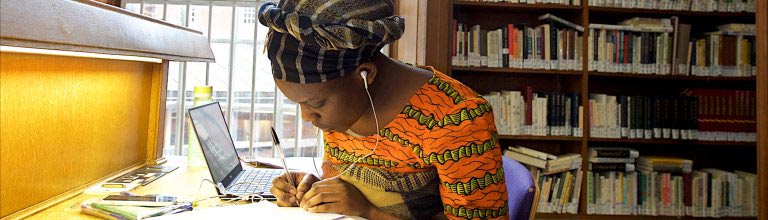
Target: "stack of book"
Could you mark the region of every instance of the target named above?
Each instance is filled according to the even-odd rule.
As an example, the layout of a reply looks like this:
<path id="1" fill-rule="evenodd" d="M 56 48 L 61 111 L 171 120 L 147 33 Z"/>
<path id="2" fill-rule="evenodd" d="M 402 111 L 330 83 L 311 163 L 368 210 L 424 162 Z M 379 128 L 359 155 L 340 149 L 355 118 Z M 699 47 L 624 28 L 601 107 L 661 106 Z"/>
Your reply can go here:
<path id="1" fill-rule="evenodd" d="M 645 9 L 668 10 L 695 11 L 713 12 L 715 11 L 722 12 L 755 12 L 755 0 L 589 0 L 588 4 L 591 6 L 623 8 L 638 8 Z"/>
<path id="2" fill-rule="evenodd" d="M 673 35 L 674 27 L 671 19 L 643 18 L 636 17 L 621 22 L 617 25 L 609 24 L 590 24 L 587 55 L 590 71 L 610 72 L 669 75 L 672 62 Z"/>
<path id="3" fill-rule="evenodd" d="M 580 103 L 578 94 L 542 93 L 534 93 L 532 87 L 528 86 L 522 91 L 513 91 L 491 92 L 490 94 L 483 96 L 491 105 L 494 109 L 493 113 L 495 119 L 498 132 L 502 135 L 524 135 L 547 136 L 582 136 L 583 117 L 581 113 L 583 109 Z"/>
<path id="4" fill-rule="evenodd" d="M 756 76 L 756 40 L 755 36 L 756 28 L 754 24 L 735 24 L 718 25 L 718 31 L 711 32 L 707 32 L 704 36 L 697 39 L 692 39 L 689 46 L 691 55 L 688 63 L 692 64 L 691 69 L 691 75 L 702 76 L 722 76 L 739 77 Z"/>
<path id="5" fill-rule="evenodd" d="M 755 92 L 746 90 L 692 89 L 683 91 L 684 96 L 616 96 L 604 94 L 590 94 L 590 99 L 588 103 L 591 107 L 589 115 L 591 136 L 601 138 L 658 139 L 698 140 L 709 141 L 753 142 L 756 138 Z"/>
<path id="6" fill-rule="evenodd" d="M 624 148 L 590 148 L 590 168 L 587 172 L 587 214 L 594 214 L 669 216 L 720 217 L 749 217 L 756 216 L 757 206 L 755 194 L 757 189 L 755 174 L 739 171 L 731 172 L 710 168 L 699 170 L 693 170 L 693 161 L 683 158 L 660 156 L 641 156 L 636 159 L 636 165 L 631 167 L 629 163 L 622 163 L 607 165 L 594 162 L 626 162 L 633 161 L 632 156 L 638 155 L 637 151 Z"/>
<path id="7" fill-rule="evenodd" d="M 698 135 L 698 140 L 715 141 L 723 141 L 756 142 L 756 94 L 754 90 L 701 89 L 692 89 L 686 91 L 687 94 L 697 98 L 699 103 L 699 110 L 697 119 Z"/>
<path id="8" fill-rule="evenodd" d="M 635 208 L 638 203 L 638 176 L 635 170 L 635 159 L 639 157 L 639 152 L 633 149 L 625 148 L 596 148 L 589 148 L 589 156 L 588 161 L 590 166 L 587 172 L 587 214 L 596 214 L 627 215 L 636 214 Z"/>
<path id="9" fill-rule="evenodd" d="M 187 203 L 163 207 L 149 207 L 125 205 L 115 205 L 103 203 L 96 201 L 87 201 L 81 204 L 81 212 L 85 214 L 103 219 L 112 220 L 136 220 L 168 214 L 192 210 L 192 203 Z"/>
<path id="10" fill-rule="evenodd" d="M 753 217 L 757 215 L 757 200 L 756 196 L 758 192 L 756 174 L 741 171 L 729 172 L 718 169 L 710 168 L 693 171 L 693 177 L 691 183 L 691 203 L 686 205 L 686 214 L 690 216 L 701 217 Z"/>
<path id="11" fill-rule="evenodd" d="M 655 139 L 670 139 L 695 140 L 698 136 L 698 126 L 697 122 L 698 110 L 698 101 L 695 97 L 683 96 L 615 96 L 603 94 L 591 94 L 589 103 L 591 107 L 590 119 L 591 125 L 590 130 L 593 137 L 606 138 Z"/>
<path id="12" fill-rule="evenodd" d="M 643 156 L 638 159 L 638 183 L 640 189 L 638 193 L 639 197 L 638 214 L 645 215 L 685 216 L 685 207 L 690 205 L 690 188 L 686 188 L 685 185 L 690 185 L 693 161 L 687 159 L 671 157 L 651 156 Z"/>
<path id="13" fill-rule="evenodd" d="M 718 26 L 718 31 L 708 32 L 704 36 L 696 37 L 691 36 L 691 25 L 680 23 L 677 17 L 666 19 L 636 17 L 621 22 L 617 25 L 609 24 L 590 24 L 587 55 L 589 62 L 589 71 L 643 74 L 697 76 L 713 76 L 746 77 L 754 76 L 756 72 L 756 61 L 755 28 L 754 24 L 730 24 Z"/>
<path id="14" fill-rule="evenodd" d="M 522 23 L 510 24 L 494 30 L 486 30 L 477 25 L 469 27 L 455 20 L 453 22 L 454 43 L 452 53 L 452 65 L 459 66 L 536 69 L 569 70 L 582 70 L 582 64 L 582 35 L 583 27 L 558 17 L 551 14 L 546 14 L 538 17 L 542 24 L 538 25 L 533 25 Z"/>
<path id="15" fill-rule="evenodd" d="M 542 213 L 577 213 L 580 195 L 582 174 L 581 169 L 582 160 L 581 155 L 572 153 L 558 156 L 520 146 L 508 148 L 504 155 L 517 161 L 529 167 L 533 177 L 537 182 L 539 193 L 539 200 L 537 212 Z"/>
<path id="16" fill-rule="evenodd" d="M 498 2 L 509 3 L 530 4 L 548 4 L 569 5 L 577 5 L 575 6 L 581 5 L 581 0 L 460 0 L 458 1 L 475 2 Z"/>

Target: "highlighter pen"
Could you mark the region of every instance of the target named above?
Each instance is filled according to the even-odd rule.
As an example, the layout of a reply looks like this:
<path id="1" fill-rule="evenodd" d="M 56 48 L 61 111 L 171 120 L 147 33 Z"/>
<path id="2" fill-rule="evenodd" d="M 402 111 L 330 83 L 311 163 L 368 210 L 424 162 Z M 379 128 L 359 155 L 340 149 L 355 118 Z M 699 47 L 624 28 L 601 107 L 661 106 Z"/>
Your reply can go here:
<path id="1" fill-rule="evenodd" d="M 287 166 L 285 159 L 278 137 L 274 128 L 273 126 L 271 129 L 273 138 L 273 142 L 275 150 L 278 152 L 280 158 L 286 173 L 288 181 L 289 184 L 294 187 L 297 187 L 294 183 L 291 175 Z"/>

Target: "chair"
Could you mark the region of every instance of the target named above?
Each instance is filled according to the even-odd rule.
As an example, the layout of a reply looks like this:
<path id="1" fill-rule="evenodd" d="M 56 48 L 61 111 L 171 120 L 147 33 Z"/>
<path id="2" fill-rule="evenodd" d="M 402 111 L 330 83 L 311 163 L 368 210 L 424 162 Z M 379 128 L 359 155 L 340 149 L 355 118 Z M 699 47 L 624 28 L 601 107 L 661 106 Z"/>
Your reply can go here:
<path id="1" fill-rule="evenodd" d="M 504 168 L 505 181 L 508 193 L 508 198 L 509 218 L 515 220 L 528 219 L 532 219 L 534 218 L 536 206 L 538 198 L 538 192 L 536 184 L 528 169 L 517 161 L 507 157 L 503 157 L 503 170 Z"/>

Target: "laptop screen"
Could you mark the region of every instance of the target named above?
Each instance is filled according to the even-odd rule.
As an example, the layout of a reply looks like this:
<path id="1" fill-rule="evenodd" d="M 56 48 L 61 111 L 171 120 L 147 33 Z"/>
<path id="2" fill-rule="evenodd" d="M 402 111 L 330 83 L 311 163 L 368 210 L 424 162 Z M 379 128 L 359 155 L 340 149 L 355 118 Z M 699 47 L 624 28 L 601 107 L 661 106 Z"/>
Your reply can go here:
<path id="1" fill-rule="evenodd" d="M 225 186 L 229 186 L 229 184 L 242 170 L 235 148 L 222 112 L 218 102 L 214 102 L 209 104 L 193 108 L 189 110 L 190 117 L 213 179 L 217 183 L 221 183 Z"/>

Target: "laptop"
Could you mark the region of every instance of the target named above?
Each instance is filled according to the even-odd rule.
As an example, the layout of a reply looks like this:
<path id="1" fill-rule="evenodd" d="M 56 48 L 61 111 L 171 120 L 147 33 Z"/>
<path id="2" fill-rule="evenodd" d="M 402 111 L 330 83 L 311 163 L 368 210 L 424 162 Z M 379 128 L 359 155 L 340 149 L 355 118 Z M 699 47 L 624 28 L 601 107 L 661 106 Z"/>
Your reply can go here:
<path id="1" fill-rule="evenodd" d="M 266 199 L 274 200 L 275 198 L 270 191 L 272 184 L 272 180 L 283 173 L 283 169 L 274 169 L 254 168 L 244 169 L 241 164 L 222 111 L 218 102 L 207 104 L 189 109 L 189 115 L 213 180 L 217 185 L 216 189 L 219 195 L 227 197 L 234 197 L 257 194 Z"/>

